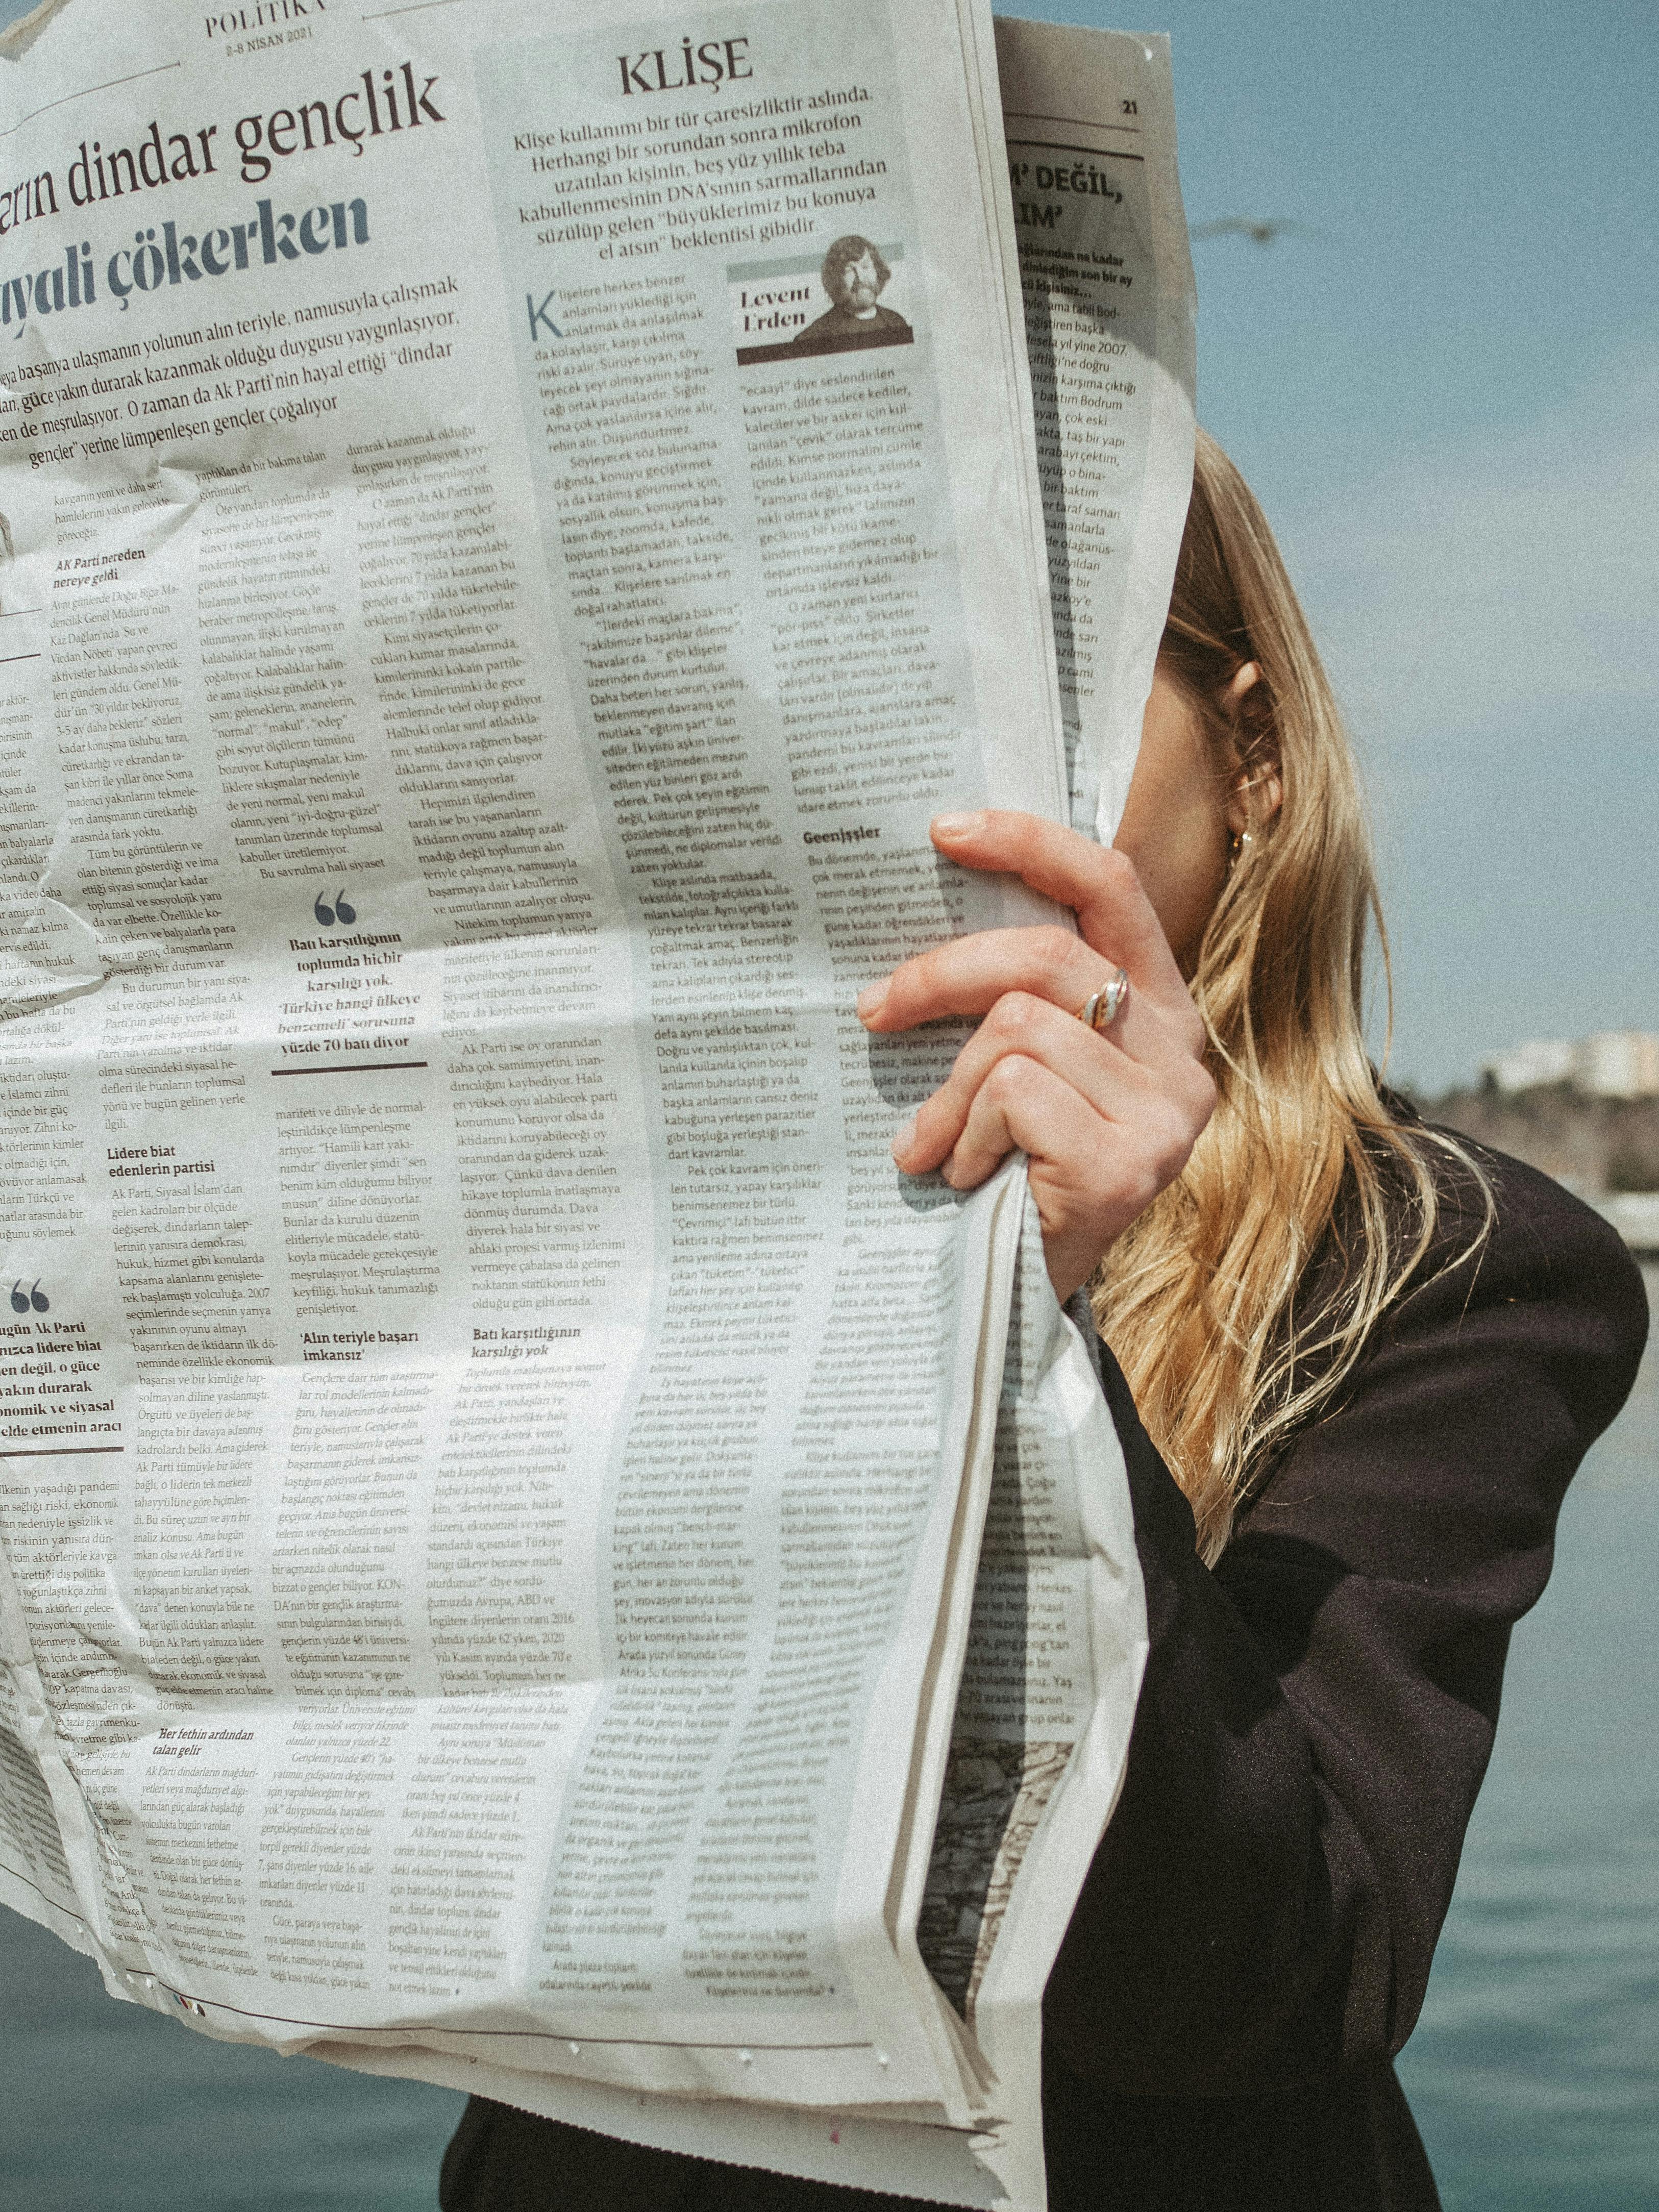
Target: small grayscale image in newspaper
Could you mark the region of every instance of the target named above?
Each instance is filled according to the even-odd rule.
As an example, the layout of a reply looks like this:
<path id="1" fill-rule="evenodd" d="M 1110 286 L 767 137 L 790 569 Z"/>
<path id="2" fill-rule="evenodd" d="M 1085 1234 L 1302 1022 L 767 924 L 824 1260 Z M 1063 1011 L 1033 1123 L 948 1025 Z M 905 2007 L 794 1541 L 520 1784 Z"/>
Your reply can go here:
<path id="1" fill-rule="evenodd" d="M 781 258 L 729 265 L 726 271 L 739 367 L 910 344 L 915 334 L 904 280 L 902 245 L 880 244 L 858 233 L 848 233 L 833 239 L 819 258 L 807 253 Z"/>

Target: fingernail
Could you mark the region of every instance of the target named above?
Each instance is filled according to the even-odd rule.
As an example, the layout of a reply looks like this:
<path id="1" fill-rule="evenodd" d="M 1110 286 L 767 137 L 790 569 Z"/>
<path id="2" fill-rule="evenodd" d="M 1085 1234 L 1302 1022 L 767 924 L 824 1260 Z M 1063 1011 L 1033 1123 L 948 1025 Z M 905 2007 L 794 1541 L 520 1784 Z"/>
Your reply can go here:
<path id="1" fill-rule="evenodd" d="M 856 1002 L 856 1011 L 860 1019 L 866 1021 L 877 1017 L 888 998 L 889 983 L 884 980 L 872 984 L 860 994 Z"/>
<path id="2" fill-rule="evenodd" d="M 933 836 L 949 840 L 963 838 L 973 835 L 981 828 L 984 817 L 981 812 L 948 813 L 933 817 L 931 826 Z"/>
<path id="3" fill-rule="evenodd" d="M 896 1159 L 909 1150 L 916 1133 L 918 1116 L 913 1115 L 896 1133 L 892 1140 L 890 1149 Z"/>

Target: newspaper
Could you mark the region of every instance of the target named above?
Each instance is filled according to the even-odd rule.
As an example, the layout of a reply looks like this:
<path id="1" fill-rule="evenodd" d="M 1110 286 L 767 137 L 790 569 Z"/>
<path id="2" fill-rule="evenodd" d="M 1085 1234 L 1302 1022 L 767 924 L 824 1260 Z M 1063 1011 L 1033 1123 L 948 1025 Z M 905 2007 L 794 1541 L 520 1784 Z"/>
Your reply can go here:
<path id="1" fill-rule="evenodd" d="M 1130 768 L 1191 462 L 1191 302 L 1162 42 L 991 22 L 969 0 L 767 0 L 694 19 L 663 9 L 448 0 L 381 10 L 288 0 L 187 18 L 153 0 L 60 0 L 9 35 L 0 69 L 0 762 L 10 807 L 0 896 L 0 1897 L 94 1956 L 110 1990 L 209 2033 L 465 2087 L 641 2142 L 947 2203 L 1041 2208 L 1041 1988 L 1120 1781 L 1146 1633 L 1121 1463 L 1080 1336 L 1054 1305 L 1018 1162 L 970 1198 L 896 1173 L 887 1138 L 947 1068 L 961 1030 L 872 1041 L 851 1011 L 862 984 L 926 943 L 1040 912 L 1018 887 L 950 868 L 926 835 L 940 805 L 1012 805 L 1108 830 Z"/>

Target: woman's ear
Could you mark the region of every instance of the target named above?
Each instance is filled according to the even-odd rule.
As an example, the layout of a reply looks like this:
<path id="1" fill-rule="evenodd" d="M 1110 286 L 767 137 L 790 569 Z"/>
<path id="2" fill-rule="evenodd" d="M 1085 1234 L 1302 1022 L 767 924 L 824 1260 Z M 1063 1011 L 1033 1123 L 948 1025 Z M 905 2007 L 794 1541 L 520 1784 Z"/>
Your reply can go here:
<path id="1" fill-rule="evenodd" d="M 1227 809 L 1228 830 L 1236 836 L 1263 825 L 1279 811 L 1283 796 L 1282 778 L 1274 732 L 1270 726 L 1252 743 L 1239 747 L 1243 757 L 1229 789 Z M 1221 709 L 1236 734 L 1239 733 L 1245 701 L 1261 682 L 1260 665 L 1251 659 L 1237 672 L 1222 696 Z"/>

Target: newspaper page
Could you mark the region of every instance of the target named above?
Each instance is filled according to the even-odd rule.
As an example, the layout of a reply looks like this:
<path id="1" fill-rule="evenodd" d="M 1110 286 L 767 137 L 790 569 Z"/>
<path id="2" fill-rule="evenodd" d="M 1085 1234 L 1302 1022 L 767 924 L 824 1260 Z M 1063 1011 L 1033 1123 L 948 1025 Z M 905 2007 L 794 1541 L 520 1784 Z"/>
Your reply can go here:
<path id="1" fill-rule="evenodd" d="M 997 20 L 1009 181 L 1017 228 L 1074 826 L 1109 843 L 1127 793 L 1186 515 L 1194 438 L 1196 300 L 1179 184 L 1168 40 Z"/>
<path id="2" fill-rule="evenodd" d="M 1006 2127 L 990 2159 L 1016 2203 L 1041 2204 L 1041 1996 L 1079 1891 L 1120 1790 L 1146 1650 L 1146 1618 L 1120 1451 L 1084 1341 L 1050 1293 L 1030 1218 L 1007 1341 L 990 1514 L 983 1537 L 968 1655 L 921 1914 L 921 1949 L 934 1976 L 960 2010 L 994 2077 Z M 1185 520 L 1194 449 L 1194 292 L 1179 186 L 1168 40 L 999 19 L 995 26 L 1036 422 L 1074 825 L 1109 841 L 1127 790 Z"/>
<path id="3" fill-rule="evenodd" d="M 170 11 L 67 0 L 5 65 L 15 185 L 0 204 L 2 748 L 11 783 L 0 1097 L 9 1139 L 0 1550 L 0 1894 L 93 1952 L 112 1990 L 220 2033 L 483 2087 L 622 2133 L 961 2203 L 1006 2201 L 983 2160 L 990 2070 L 933 1984 L 919 1996 L 902 1888 L 925 1861 L 966 1626 L 1023 1206 L 1017 1171 L 969 1202 L 894 1174 L 886 1133 L 940 1073 L 956 1038 L 869 1042 L 849 1013 L 856 988 L 917 945 L 1025 910 L 935 860 L 924 824 L 940 802 L 1064 805 L 1004 208 L 981 189 L 988 26 L 943 7 L 753 6 L 708 40 L 635 9 L 356 12 L 189 45 Z"/>

